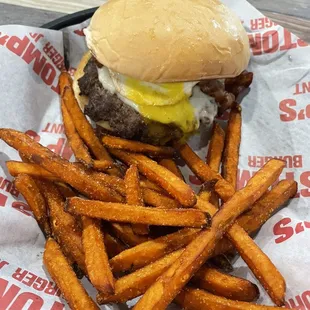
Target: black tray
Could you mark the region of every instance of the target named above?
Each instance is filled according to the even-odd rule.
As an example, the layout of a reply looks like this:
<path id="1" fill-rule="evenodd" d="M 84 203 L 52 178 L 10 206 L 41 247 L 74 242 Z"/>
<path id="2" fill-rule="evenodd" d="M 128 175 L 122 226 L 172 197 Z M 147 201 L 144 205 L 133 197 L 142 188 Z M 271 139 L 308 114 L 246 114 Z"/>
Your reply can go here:
<path id="1" fill-rule="evenodd" d="M 94 7 L 96 8 L 93 8 L 77 12 L 72 14 L 66 15 L 53 21 L 52 21 L 41 26 L 43 28 L 55 30 L 60 30 L 66 27 L 81 23 L 86 20 L 92 17 L 92 16 L 97 9 L 99 7 Z"/>

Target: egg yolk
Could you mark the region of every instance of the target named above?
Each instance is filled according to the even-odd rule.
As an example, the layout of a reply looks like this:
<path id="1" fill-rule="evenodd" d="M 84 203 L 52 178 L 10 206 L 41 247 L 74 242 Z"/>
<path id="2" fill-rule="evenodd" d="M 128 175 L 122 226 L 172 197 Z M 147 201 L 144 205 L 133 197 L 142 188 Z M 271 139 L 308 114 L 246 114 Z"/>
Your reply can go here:
<path id="1" fill-rule="evenodd" d="M 188 133 L 197 129 L 199 124 L 195 116 L 194 110 L 189 100 L 192 89 L 186 92 L 184 83 L 168 83 L 154 84 L 140 81 L 127 77 L 125 78 L 126 98 L 127 98 L 135 103 L 139 106 L 139 111 L 145 118 L 162 123 L 167 124 L 173 123 L 182 129 L 184 133 Z"/>

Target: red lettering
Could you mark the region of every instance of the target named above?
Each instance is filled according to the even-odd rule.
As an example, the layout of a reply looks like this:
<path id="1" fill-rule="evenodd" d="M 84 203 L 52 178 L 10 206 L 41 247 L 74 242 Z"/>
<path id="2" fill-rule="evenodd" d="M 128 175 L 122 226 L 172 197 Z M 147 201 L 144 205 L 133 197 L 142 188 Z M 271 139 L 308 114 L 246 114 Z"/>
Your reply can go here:
<path id="1" fill-rule="evenodd" d="M 21 268 L 17 268 L 15 272 L 12 274 L 12 278 L 20 282 L 23 280 L 26 275 L 27 275 L 28 271 L 24 270 L 24 272 Z"/>
<path id="2" fill-rule="evenodd" d="M 307 309 L 308 308 L 309 310 L 310 306 L 310 292 L 309 290 L 304 292 L 303 291 L 302 298 L 302 299 Z"/>
<path id="3" fill-rule="evenodd" d="M 295 296 L 296 302 L 298 303 L 295 303 L 295 302 L 292 298 L 287 301 L 287 302 L 289 305 L 289 307 L 294 309 L 295 310 L 305 310 L 305 307 L 302 300 L 300 296 Z"/>
<path id="4" fill-rule="evenodd" d="M 8 197 L 5 195 L 0 193 L 0 207 L 4 207 L 6 204 Z"/>
<path id="5" fill-rule="evenodd" d="M 19 192 L 14 185 L 13 183 L 11 190 L 10 189 L 10 194 L 17 198 L 18 197 L 20 193 Z"/>
<path id="6" fill-rule="evenodd" d="M 38 277 L 33 285 L 33 288 L 39 291 L 43 291 L 46 286 L 48 283 L 49 282 L 45 279 Z"/>
<path id="7" fill-rule="evenodd" d="M 297 224 L 295 228 L 295 233 L 298 234 L 304 231 L 305 229 L 302 222 L 301 222 Z"/>
<path id="8" fill-rule="evenodd" d="M 51 124 L 52 123 L 47 123 L 46 127 L 44 127 L 46 128 L 41 131 L 44 132 L 48 132 L 49 133 L 50 132 L 49 128 Z"/>
<path id="9" fill-rule="evenodd" d="M 0 37 L 0 45 L 4 46 L 9 38 L 9 36 L 7 35 L 2 35 L 4 36 Z M 0 31 L 0 36 L 2 34 Z"/>
<path id="10" fill-rule="evenodd" d="M 21 39 L 16 36 L 12 36 L 8 41 L 6 46 L 10 51 L 19 56 L 21 56 L 24 51 L 29 43 L 30 42 L 29 38 L 25 36 L 23 39 Z"/>
<path id="11" fill-rule="evenodd" d="M 274 225 L 273 230 L 274 235 L 279 236 L 281 236 L 275 239 L 275 243 L 279 244 L 285 241 L 291 237 L 293 236 L 294 232 L 293 228 L 289 226 L 287 227 L 283 227 L 291 222 L 291 219 L 289 218 L 284 218 Z"/>
<path id="12" fill-rule="evenodd" d="M 56 76 L 56 71 L 54 67 L 51 64 L 47 63 L 46 64 L 44 67 L 44 68 L 41 73 L 41 77 L 45 84 L 50 85 L 52 85 L 54 80 Z"/>
<path id="13" fill-rule="evenodd" d="M 293 166 L 293 160 L 292 156 L 285 156 L 281 159 L 286 162 L 286 168 L 292 168 Z"/>
<path id="14" fill-rule="evenodd" d="M 10 264 L 8 262 L 3 260 L 4 261 L 0 261 L 0 270 L 5 266 Z"/>
<path id="15" fill-rule="evenodd" d="M 255 36 L 252 34 L 248 34 L 250 46 L 252 50 L 253 55 L 261 55 L 262 53 L 262 38 L 260 33 L 256 33 Z"/>
<path id="16" fill-rule="evenodd" d="M 8 285 L 8 281 L 4 280 L 5 279 L 0 278 L 0 304 L 2 309 L 7 309 L 7 308 L 11 303 L 12 301 L 16 296 L 20 290 L 20 288 L 15 285 L 14 284 L 10 286 L 8 290 L 6 291 Z"/>
<path id="17" fill-rule="evenodd" d="M 25 278 L 22 282 L 24 284 L 30 287 L 32 286 L 37 277 L 36 275 L 30 272 L 28 272 L 27 276 Z"/>
<path id="18" fill-rule="evenodd" d="M 301 39 L 298 39 L 297 42 L 298 46 L 303 47 L 305 47 L 309 45 L 308 43 Z"/>
<path id="19" fill-rule="evenodd" d="M 2 191 L 4 188 L 7 192 L 11 192 L 10 191 L 12 187 L 12 182 L 6 179 L 1 183 L 0 189 L 1 187 Z"/>
<path id="20" fill-rule="evenodd" d="M 55 87 L 54 84 L 51 88 L 55 93 L 60 94 L 60 90 L 58 82 L 57 81 L 57 85 Z"/>
<path id="21" fill-rule="evenodd" d="M 20 201 L 16 201 L 12 203 L 12 208 L 13 208 L 22 213 L 28 216 L 31 216 L 32 214 L 31 208 L 25 203 Z"/>
<path id="22" fill-rule="evenodd" d="M 293 164 L 294 168 L 302 168 L 303 166 L 302 160 L 302 156 L 300 155 L 294 155 L 293 158 Z"/>
<path id="23" fill-rule="evenodd" d="M 304 197 L 310 197 L 310 189 L 309 191 L 310 185 L 310 172 L 308 171 L 304 172 L 300 175 L 300 183 L 308 188 L 300 190 L 300 194 Z"/>
<path id="24" fill-rule="evenodd" d="M 39 296 L 29 292 L 23 292 L 25 293 L 21 293 L 16 299 L 12 305 L 9 309 L 10 310 L 22 310 L 26 304 L 28 304 L 27 307 L 28 310 L 36 310 L 41 309 L 44 303 L 43 299 Z M 29 303 L 30 301 L 30 305 Z"/>
<path id="25" fill-rule="evenodd" d="M 32 42 L 28 47 L 24 54 L 22 58 L 27 64 L 30 64 L 34 59 L 34 62 L 33 69 L 36 74 L 39 75 L 43 68 L 46 62 L 46 58 L 41 54 L 40 50 L 36 49 L 35 50 L 35 46 Z"/>
<path id="26" fill-rule="evenodd" d="M 85 36 L 84 31 L 82 31 L 86 28 L 84 28 L 79 30 L 74 30 L 74 33 L 80 36 Z"/>
<path id="27" fill-rule="evenodd" d="M 277 51 L 279 47 L 279 35 L 277 31 L 275 30 L 270 30 L 272 31 L 268 31 L 263 34 L 263 49 L 265 53 L 273 53 Z"/>
<path id="28" fill-rule="evenodd" d="M 258 19 L 252 19 L 250 22 L 250 26 L 251 30 L 258 30 Z"/>
<path id="29" fill-rule="evenodd" d="M 300 86 L 301 85 L 297 84 L 295 86 L 295 92 L 292 94 L 295 95 L 303 94 L 304 93 L 300 90 Z"/>
<path id="30" fill-rule="evenodd" d="M 57 133 L 59 134 L 64 132 L 64 128 L 63 124 L 53 124 L 50 132 L 53 133 Z"/>
<path id="31" fill-rule="evenodd" d="M 280 51 L 291 49 L 293 49 L 297 47 L 297 43 L 292 43 L 292 34 L 286 29 L 284 29 L 284 37 L 283 35 L 284 40 L 284 44 L 280 46 Z"/>
<path id="32" fill-rule="evenodd" d="M 44 37 L 44 35 L 43 34 L 35 33 L 29 33 L 30 37 L 34 39 L 36 43 L 37 42 L 38 42 L 40 38 Z"/>
<path id="33" fill-rule="evenodd" d="M 25 132 L 28 136 L 30 136 L 34 141 L 39 142 L 40 142 L 40 138 L 41 139 L 39 135 L 34 131 L 33 130 L 29 130 Z"/>
<path id="34" fill-rule="evenodd" d="M 65 139 L 64 138 L 60 138 L 60 140 L 59 138 L 57 144 L 51 144 L 47 146 L 50 150 L 59 155 L 61 154 L 61 151 L 64 145 L 65 141 Z"/>
<path id="35" fill-rule="evenodd" d="M 285 99 L 281 101 L 279 105 L 279 109 L 283 112 L 287 113 L 285 114 L 280 114 L 280 117 L 281 121 L 285 122 L 292 121 L 297 118 L 297 114 L 295 110 L 289 107 L 296 106 L 296 101 L 292 99 Z"/>
<path id="36" fill-rule="evenodd" d="M 248 166 L 251 167 L 256 167 L 256 156 L 248 156 Z"/>
<path id="37" fill-rule="evenodd" d="M 56 292 L 58 288 L 57 285 L 52 282 L 49 282 L 47 285 L 46 290 L 45 288 L 44 293 L 48 294 L 49 295 L 53 295 L 51 296 L 55 295 Z"/>
<path id="38" fill-rule="evenodd" d="M 238 169 L 237 180 L 237 188 L 239 189 L 245 187 L 247 183 L 251 177 L 251 173 L 252 175 L 255 173 L 248 171 L 250 170 L 242 170 Z"/>

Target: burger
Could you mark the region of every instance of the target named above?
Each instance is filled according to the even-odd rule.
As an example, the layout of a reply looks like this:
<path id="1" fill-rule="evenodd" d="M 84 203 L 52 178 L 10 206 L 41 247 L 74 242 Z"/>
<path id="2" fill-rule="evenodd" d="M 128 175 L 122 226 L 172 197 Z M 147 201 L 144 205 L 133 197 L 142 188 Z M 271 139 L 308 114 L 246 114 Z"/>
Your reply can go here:
<path id="1" fill-rule="evenodd" d="M 187 137 L 196 132 L 202 124 L 209 126 L 217 115 L 230 108 L 241 91 L 249 86 L 252 80 L 252 74 L 245 71 L 249 62 L 250 54 L 248 37 L 238 17 L 228 8 L 218 0 L 110 0 L 101 6 L 92 17 L 89 27 L 85 31 L 86 41 L 89 50 L 82 59 L 75 73 L 74 90 L 78 101 L 85 114 L 97 124 L 98 134 L 108 133 L 121 137 L 160 145 L 167 144 L 173 140 Z"/>

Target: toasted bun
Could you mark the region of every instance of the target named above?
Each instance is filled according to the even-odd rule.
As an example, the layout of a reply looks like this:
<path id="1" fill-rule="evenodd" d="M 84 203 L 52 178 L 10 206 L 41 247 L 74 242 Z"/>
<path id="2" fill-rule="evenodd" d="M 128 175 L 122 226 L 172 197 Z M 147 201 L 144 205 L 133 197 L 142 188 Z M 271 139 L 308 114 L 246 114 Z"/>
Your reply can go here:
<path id="1" fill-rule="evenodd" d="M 74 93 L 77 100 L 82 110 L 84 110 L 85 105 L 87 105 L 88 101 L 88 97 L 86 96 L 81 96 L 80 93 L 80 88 L 78 84 L 78 79 L 80 79 L 84 74 L 84 69 L 92 55 L 91 54 L 89 50 L 87 53 L 85 53 L 80 62 L 74 74 L 73 87 Z"/>
<path id="2" fill-rule="evenodd" d="M 88 47 L 99 62 L 115 71 L 144 81 L 157 82 L 193 81 L 203 79 L 233 77 L 239 75 L 248 65 L 250 54 L 248 37 L 238 17 L 228 8 L 218 0 L 129 0 L 110 0 L 99 8 L 94 14 L 89 27 L 85 31 Z"/>

